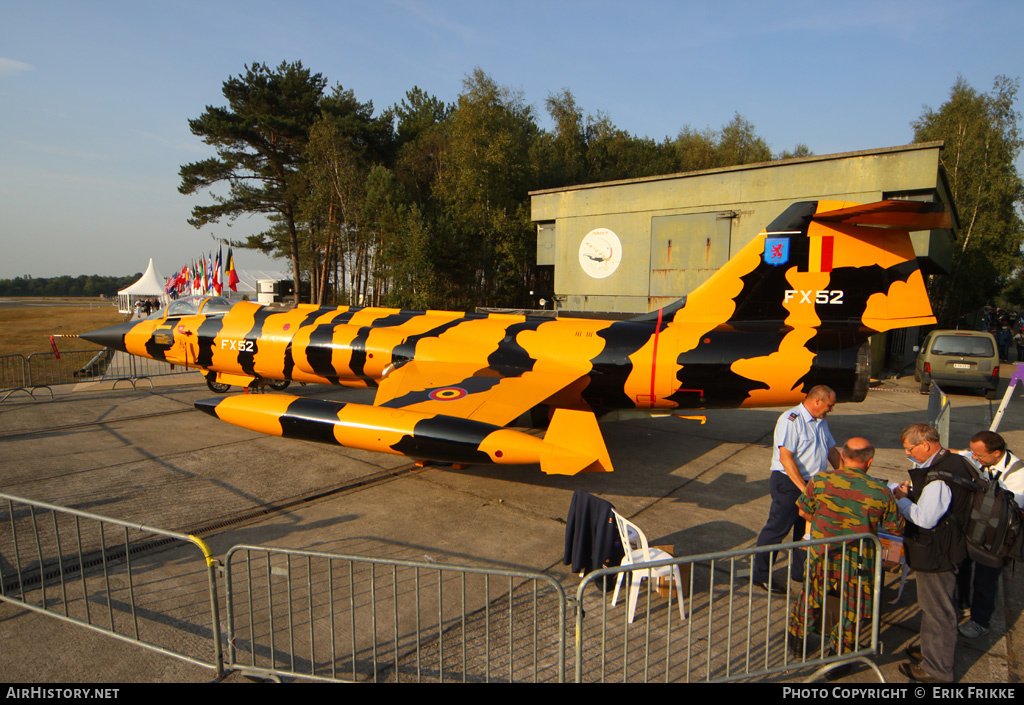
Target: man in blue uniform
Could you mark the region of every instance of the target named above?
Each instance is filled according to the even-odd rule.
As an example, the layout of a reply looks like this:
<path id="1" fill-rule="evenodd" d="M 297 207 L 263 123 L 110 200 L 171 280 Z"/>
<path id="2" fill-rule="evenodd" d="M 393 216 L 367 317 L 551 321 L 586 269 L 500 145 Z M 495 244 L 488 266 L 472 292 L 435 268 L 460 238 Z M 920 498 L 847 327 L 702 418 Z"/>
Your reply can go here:
<path id="1" fill-rule="evenodd" d="M 782 414 L 777 421 L 774 436 L 770 483 L 772 502 L 768 519 L 757 540 L 757 546 L 775 545 L 782 542 L 792 529 L 794 541 L 802 540 L 805 532 L 805 521 L 800 517 L 796 503 L 810 478 L 830 465 L 836 469 L 840 467 L 841 459 L 826 419 L 836 403 L 836 393 L 828 386 L 820 385 L 810 389 L 802 403 Z M 771 585 L 769 556 L 775 553 L 763 552 L 755 556 L 752 579 L 754 584 L 763 589 L 786 592 L 782 583 Z M 803 552 L 796 552 L 791 578 L 803 581 Z"/>

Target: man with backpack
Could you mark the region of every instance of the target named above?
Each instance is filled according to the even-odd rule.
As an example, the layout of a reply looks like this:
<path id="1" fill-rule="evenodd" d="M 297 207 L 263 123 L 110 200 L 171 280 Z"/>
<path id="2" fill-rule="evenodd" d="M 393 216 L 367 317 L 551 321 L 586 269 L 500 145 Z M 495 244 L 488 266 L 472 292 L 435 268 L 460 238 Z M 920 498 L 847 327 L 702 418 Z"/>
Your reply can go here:
<path id="1" fill-rule="evenodd" d="M 900 665 L 899 671 L 913 680 L 920 682 L 953 683 L 958 618 L 954 598 L 957 568 L 968 555 L 964 530 L 971 511 L 971 493 L 955 479 L 971 482 L 971 470 L 964 458 L 943 448 L 938 431 L 927 424 L 912 424 L 903 430 L 900 439 L 907 456 L 915 465 L 909 472 L 910 480 L 893 489 L 900 511 L 907 521 L 904 537 L 904 549 L 908 565 L 915 573 L 921 618 L 920 649 L 907 649 L 911 661 Z"/>
<path id="2" fill-rule="evenodd" d="M 983 562 L 971 560 L 969 556 L 960 566 L 957 581 L 957 593 L 960 610 L 970 608 L 970 620 L 959 628 L 959 633 L 966 638 L 978 638 L 989 632 L 1002 565 L 987 565 Z M 1013 493 L 1018 509 L 1024 506 L 1024 462 L 1009 452 L 1003 438 L 997 433 L 990 431 L 980 431 L 970 439 L 970 451 L 961 451 L 961 455 L 968 457 L 979 469 L 983 480 L 989 483 L 996 482 L 998 486 Z"/>

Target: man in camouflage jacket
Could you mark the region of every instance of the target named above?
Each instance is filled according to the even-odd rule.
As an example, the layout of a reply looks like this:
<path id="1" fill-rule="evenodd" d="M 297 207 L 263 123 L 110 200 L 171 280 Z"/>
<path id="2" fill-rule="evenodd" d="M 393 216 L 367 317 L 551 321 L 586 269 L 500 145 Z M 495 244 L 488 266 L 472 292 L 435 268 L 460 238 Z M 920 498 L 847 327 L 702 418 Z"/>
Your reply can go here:
<path id="1" fill-rule="evenodd" d="M 904 520 L 886 483 L 866 474 L 874 458 L 874 448 L 865 438 L 850 438 L 839 452 L 843 463 L 838 469 L 822 472 L 812 478 L 797 502 L 800 513 L 808 522 L 812 540 L 861 533 L 878 534 L 880 529 L 897 536 L 903 532 Z M 805 628 L 819 633 L 824 593 L 840 594 L 840 620 L 830 631 L 830 648 L 838 654 L 842 624 L 842 653 L 855 651 L 859 626 L 862 631 L 872 616 L 875 550 L 873 542 L 854 541 L 846 544 L 827 544 L 828 564 L 825 568 L 826 546 L 811 546 L 809 553 L 806 596 L 802 593 L 791 608 L 789 623 L 790 642 L 798 653 L 802 653 Z M 809 640 L 806 646 L 808 655 L 818 647 Z"/>

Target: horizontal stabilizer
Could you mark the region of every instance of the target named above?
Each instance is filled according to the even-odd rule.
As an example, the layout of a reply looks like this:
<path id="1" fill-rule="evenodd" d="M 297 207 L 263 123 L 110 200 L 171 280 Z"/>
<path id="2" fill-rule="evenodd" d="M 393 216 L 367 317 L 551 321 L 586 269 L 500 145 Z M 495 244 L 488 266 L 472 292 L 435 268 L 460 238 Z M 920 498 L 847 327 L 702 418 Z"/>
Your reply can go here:
<path id="1" fill-rule="evenodd" d="M 864 226 L 885 227 L 911 231 L 951 228 L 951 218 L 948 210 L 942 203 L 930 203 L 914 201 L 890 200 L 816 213 L 812 219 L 817 222 Z"/>

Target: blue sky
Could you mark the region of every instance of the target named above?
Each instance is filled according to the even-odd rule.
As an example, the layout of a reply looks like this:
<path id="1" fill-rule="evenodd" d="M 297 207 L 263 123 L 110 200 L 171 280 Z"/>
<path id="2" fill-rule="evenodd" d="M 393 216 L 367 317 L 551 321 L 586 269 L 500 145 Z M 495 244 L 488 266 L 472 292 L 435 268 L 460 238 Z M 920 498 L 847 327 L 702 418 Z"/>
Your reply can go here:
<path id="1" fill-rule="evenodd" d="M 478 65 L 497 82 L 522 92 L 547 127 L 546 96 L 568 87 L 586 113 L 604 112 L 623 130 L 660 140 L 687 126 L 720 128 L 738 111 L 778 153 L 803 141 L 817 154 L 899 145 L 912 141 L 911 123 L 926 106 L 941 106 L 959 74 L 979 91 L 990 91 L 995 75 L 1024 75 L 1024 3 L 1014 0 L 982 2 L 944 0 L 918 1 L 633 2 L 401 0 L 138 2 L 1 0 L 0 27 L 0 277 L 130 273 L 142 270 L 151 256 L 164 276 L 215 245 L 213 237 L 240 237 L 263 228 L 251 219 L 196 230 L 186 223 L 193 206 L 210 203 L 209 195 L 183 196 L 177 192 L 179 166 L 212 153 L 188 130 L 187 119 L 198 117 L 208 105 L 224 105 L 221 84 L 253 62 L 298 61 L 382 109 L 399 101 L 414 84 L 446 101 L 455 101 L 466 75 Z M 286 263 L 236 250 L 238 266 L 286 269 Z"/>

